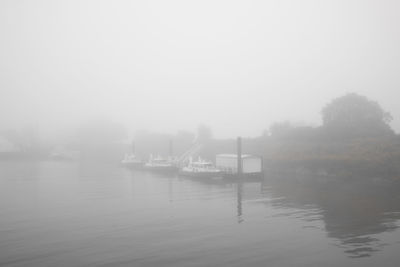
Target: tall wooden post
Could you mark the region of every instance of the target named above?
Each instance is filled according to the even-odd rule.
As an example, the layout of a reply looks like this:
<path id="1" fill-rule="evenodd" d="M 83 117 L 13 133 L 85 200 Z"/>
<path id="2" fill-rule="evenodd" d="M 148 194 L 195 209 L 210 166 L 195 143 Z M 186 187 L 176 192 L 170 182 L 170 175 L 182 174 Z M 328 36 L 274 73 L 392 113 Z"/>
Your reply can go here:
<path id="1" fill-rule="evenodd" d="M 242 148 L 241 137 L 237 137 L 237 175 L 241 176 L 243 172 L 242 167 Z"/>
<path id="2" fill-rule="evenodd" d="M 241 137 L 237 137 L 237 209 L 238 223 L 240 223 L 243 221 L 242 214 L 243 214 L 242 207 L 242 200 L 243 180 L 243 175 L 242 156 L 242 146 Z"/>

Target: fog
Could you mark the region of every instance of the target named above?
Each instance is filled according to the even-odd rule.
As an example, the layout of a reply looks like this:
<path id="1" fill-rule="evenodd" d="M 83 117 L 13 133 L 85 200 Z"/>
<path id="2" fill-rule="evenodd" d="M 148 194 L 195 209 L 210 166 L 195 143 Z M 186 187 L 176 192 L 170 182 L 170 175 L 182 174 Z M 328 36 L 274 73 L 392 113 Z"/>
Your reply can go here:
<path id="1" fill-rule="evenodd" d="M 175 132 L 181 129 L 192 130 L 202 123 L 211 127 L 215 137 L 257 136 L 273 122 L 287 120 L 310 125 L 321 124 L 320 111 L 330 100 L 347 92 L 356 92 L 376 100 L 394 116 L 392 126 L 397 133 L 400 129 L 400 108 L 397 104 L 400 70 L 398 1 L 229 1 L 225 0 L 181 1 L 10 1 L 2 0 L 0 6 L 0 128 L 5 129 L 29 126 L 51 133 L 67 131 L 85 121 L 97 118 L 106 118 L 123 124 L 131 131 L 142 129 L 164 132 Z"/>
<path id="2" fill-rule="evenodd" d="M 0 266 L 145 266 L 160 267 L 215 266 L 241 267 L 246 266 L 354 266 L 398 266 L 400 239 L 400 74 L 400 0 L 201 0 L 0 0 Z"/>

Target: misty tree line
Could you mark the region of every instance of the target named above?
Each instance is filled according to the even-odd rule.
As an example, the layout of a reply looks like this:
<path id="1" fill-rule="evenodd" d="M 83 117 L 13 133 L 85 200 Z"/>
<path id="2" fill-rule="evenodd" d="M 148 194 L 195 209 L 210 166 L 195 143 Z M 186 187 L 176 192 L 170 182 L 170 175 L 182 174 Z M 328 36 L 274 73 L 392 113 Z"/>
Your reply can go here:
<path id="1" fill-rule="evenodd" d="M 358 94 L 351 93 L 332 100 L 321 111 L 323 125 L 316 127 L 296 127 L 286 122 L 273 124 L 263 137 L 254 142 L 249 139 L 249 146 L 251 150 L 264 156 L 265 161 L 273 168 L 296 169 L 304 169 L 311 170 L 316 173 L 326 173 L 348 177 L 354 176 L 397 177 L 400 173 L 400 138 L 391 128 L 389 124 L 393 118 L 390 113 L 384 110 L 378 103 Z"/>
<path id="2" fill-rule="evenodd" d="M 163 156 L 168 156 L 171 151 L 175 155 L 181 155 L 196 142 L 204 143 L 213 138 L 211 128 L 205 125 L 199 125 L 196 132 L 185 131 L 181 130 L 174 134 L 160 133 L 143 130 L 137 131 L 132 136 L 122 124 L 107 120 L 94 120 L 84 123 L 69 135 L 57 140 L 47 140 L 41 137 L 34 128 L 25 128 L 21 130 L 7 130 L 0 133 L 0 137 L 5 139 L 14 146 L 14 152 L 21 154 L 28 154 L 31 156 L 39 158 L 47 157 L 55 150 L 68 151 L 80 151 L 82 157 L 87 159 L 116 161 L 121 159 L 124 153 L 132 152 L 134 146 L 137 154 L 145 159 L 151 154 L 159 154 Z"/>
<path id="3" fill-rule="evenodd" d="M 323 124 L 319 127 L 297 127 L 288 122 L 280 122 L 272 124 L 269 129 L 265 134 L 277 138 L 290 138 L 309 139 L 313 140 L 322 138 L 325 142 L 330 139 L 335 140 L 340 140 L 344 141 L 359 138 L 367 138 L 372 137 L 376 138 L 383 137 L 390 137 L 395 135 L 389 124 L 393 119 L 390 113 L 386 111 L 375 101 L 370 100 L 364 96 L 359 95 L 355 93 L 348 94 L 334 99 L 321 110 L 322 120 Z"/>
<path id="4" fill-rule="evenodd" d="M 350 177 L 398 177 L 400 173 L 400 138 L 391 128 L 389 124 L 392 119 L 390 113 L 384 110 L 378 103 L 358 94 L 351 93 L 332 100 L 321 111 L 323 124 L 317 127 L 301 126 L 295 126 L 288 122 L 280 122 L 272 124 L 260 137 L 243 139 L 243 149 L 245 153 L 255 154 L 263 157 L 265 168 L 269 170 L 302 172 L 337 176 Z M 209 157 L 222 152 L 235 153 L 235 139 L 230 140 L 211 140 L 203 152 Z"/>
<path id="5" fill-rule="evenodd" d="M 332 100 L 321 111 L 323 125 L 316 127 L 295 126 L 287 122 L 278 122 L 273 124 L 263 134 L 256 138 L 248 138 L 243 140 L 244 152 L 263 156 L 266 163 L 270 163 L 276 166 L 306 166 L 311 168 L 338 169 L 349 169 L 353 168 L 369 173 L 376 170 L 387 171 L 393 173 L 400 172 L 396 166 L 400 163 L 400 140 L 391 128 L 389 124 L 392 119 L 390 113 L 384 110 L 378 103 L 358 94 L 351 93 Z M 181 131 L 175 134 L 169 134 L 140 131 L 131 136 L 123 125 L 110 121 L 94 121 L 83 124 L 76 132 L 63 142 L 67 149 L 81 151 L 85 158 L 105 158 L 109 160 L 116 161 L 120 159 L 122 154 L 130 151 L 132 139 L 135 143 L 136 152 L 139 156 L 146 157 L 152 153 L 159 153 L 164 156 L 169 155 L 171 142 L 174 155 L 180 155 L 196 142 L 204 144 L 201 155 L 210 159 L 214 159 L 216 153 L 235 153 L 235 139 L 214 139 L 210 127 L 203 125 L 198 126 L 197 132 Z M 10 131 L 3 132 L 2 136 L 18 146 L 21 151 L 50 151 L 55 144 L 49 144 L 42 140 L 31 130 L 26 132 Z"/>
<path id="6" fill-rule="evenodd" d="M 288 122 L 277 122 L 272 124 L 262 135 L 276 138 L 305 138 L 316 139 L 317 135 L 340 139 L 367 137 L 392 136 L 394 133 L 389 124 L 392 119 L 390 113 L 384 110 L 378 103 L 358 94 L 352 93 L 334 99 L 321 110 L 323 124 L 319 127 L 305 127 L 295 126 Z M 73 146 L 88 144 L 94 144 L 118 142 L 129 138 L 127 129 L 123 125 L 107 120 L 99 120 L 85 123 L 76 131 L 76 135 L 71 138 L 70 142 Z M 26 128 L 20 131 L 14 130 L 7 130 L 0 133 L 5 138 L 19 147 L 23 150 L 29 149 L 29 147 L 37 145 L 40 139 L 34 129 L 30 128 Z M 137 132 L 134 136 L 139 139 L 146 135 L 151 136 L 155 139 L 195 139 L 196 134 L 200 139 L 197 141 L 203 142 L 212 139 L 212 132 L 210 128 L 205 125 L 200 125 L 196 133 L 183 131 L 176 134 L 176 136 L 163 134 L 159 134 L 142 131 Z"/>

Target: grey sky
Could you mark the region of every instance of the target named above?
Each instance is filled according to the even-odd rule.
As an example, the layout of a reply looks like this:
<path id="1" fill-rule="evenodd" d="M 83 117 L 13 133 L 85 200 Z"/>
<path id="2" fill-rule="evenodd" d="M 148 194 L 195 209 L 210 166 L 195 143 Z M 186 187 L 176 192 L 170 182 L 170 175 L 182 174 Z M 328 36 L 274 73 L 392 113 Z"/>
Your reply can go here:
<path id="1" fill-rule="evenodd" d="M 396 118 L 391 125 L 400 132 L 400 106 L 398 102 L 400 79 L 400 54 L 399 1 L 336 0 L 332 1 L 286 1 L 233 1 L 229 0 L 175 1 L 34 1 L 2 0 L 0 6 L 0 127 L 5 128 L 30 124 L 45 129 L 69 127 L 91 118 L 106 117 L 125 124 L 133 130 L 144 128 L 152 130 L 172 132 L 179 129 L 194 130 L 200 122 L 211 126 L 216 137 L 257 136 L 274 121 L 286 120 L 299 121 L 315 125 L 320 124 L 320 109 L 330 100 L 347 92 L 357 92 L 377 101 Z"/>

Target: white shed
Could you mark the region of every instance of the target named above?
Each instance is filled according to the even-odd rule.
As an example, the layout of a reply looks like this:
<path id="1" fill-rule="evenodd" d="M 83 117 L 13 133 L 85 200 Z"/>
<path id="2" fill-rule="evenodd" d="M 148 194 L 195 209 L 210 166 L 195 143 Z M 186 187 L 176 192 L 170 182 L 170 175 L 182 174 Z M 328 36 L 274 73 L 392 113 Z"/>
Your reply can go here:
<path id="1" fill-rule="evenodd" d="M 237 154 L 217 154 L 216 157 L 216 167 L 220 169 L 224 172 L 228 174 L 237 174 Z M 246 154 L 242 154 L 241 159 L 242 157 L 242 166 L 243 174 L 261 174 L 263 170 L 262 165 L 262 157 Z"/>

